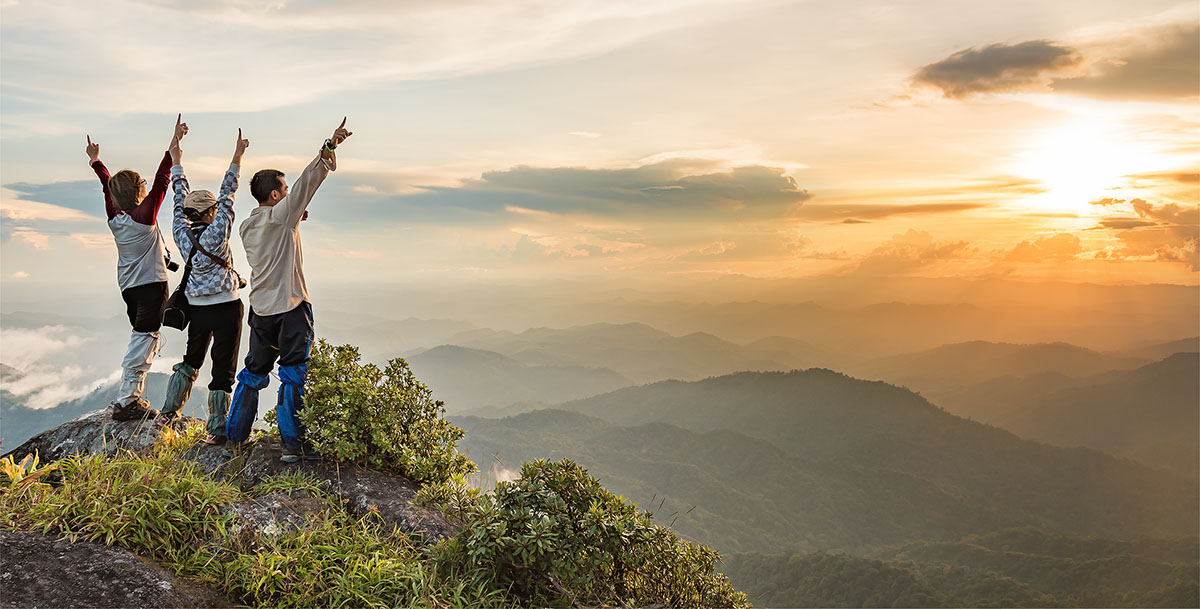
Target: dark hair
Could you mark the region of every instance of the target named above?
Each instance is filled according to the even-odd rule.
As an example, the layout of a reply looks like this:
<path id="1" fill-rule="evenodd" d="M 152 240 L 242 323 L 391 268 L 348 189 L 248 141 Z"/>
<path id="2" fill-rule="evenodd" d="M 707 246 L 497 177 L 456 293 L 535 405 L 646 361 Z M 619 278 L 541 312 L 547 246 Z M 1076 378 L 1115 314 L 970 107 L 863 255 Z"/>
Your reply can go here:
<path id="1" fill-rule="evenodd" d="M 189 224 L 203 223 L 207 224 L 204 220 L 208 219 L 209 216 L 215 216 L 215 213 L 218 206 L 215 205 L 203 211 L 199 211 L 191 208 L 184 208 L 183 212 Z"/>
<path id="2" fill-rule="evenodd" d="M 139 203 L 138 198 L 141 179 L 139 173 L 125 168 L 113 175 L 108 182 L 110 197 L 115 207 L 127 212 L 135 208 Z"/>
<path id="3" fill-rule="evenodd" d="M 279 189 L 279 179 L 283 177 L 284 173 L 280 171 L 272 169 L 264 169 L 255 173 L 251 181 L 250 186 L 251 193 L 257 201 L 261 203 L 268 200 L 272 191 Z"/>

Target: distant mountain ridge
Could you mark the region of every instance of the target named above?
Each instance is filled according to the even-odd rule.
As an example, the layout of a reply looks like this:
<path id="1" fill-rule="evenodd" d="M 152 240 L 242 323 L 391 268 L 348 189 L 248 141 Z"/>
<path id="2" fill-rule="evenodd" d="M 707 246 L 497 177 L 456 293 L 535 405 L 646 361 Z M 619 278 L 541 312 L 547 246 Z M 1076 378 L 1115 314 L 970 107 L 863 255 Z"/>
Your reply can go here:
<path id="1" fill-rule="evenodd" d="M 863 547 L 903 538 L 948 538 L 1013 526 L 1036 525 L 1062 534 L 1119 536 L 1196 534 L 1198 483 L 1088 450 L 1057 448 L 1023 440 L 1003 430 L 955 417 L 907 390 L 880 382 L 862 381 L 831 371 L 817 369 L 784 373 L 742 373 L 693 382 L 665 381 L 560 404 L 557 408 L 589 416 L 547 429 L 544 420 L 562 421 L 566 414 L 547 409 L 501 420 L 463 419 L 472 453 L 529 459 L 546 452 L 575 458 L 606 473 L 613 488 L 642 489 L 642 495 L 658 492 L 703 506 L 715 500 L 687 488 L 703 488 L 716 499 L 734 492 L 748 494 L 733 504 L 760 506 L 754 510 L 795 524 L 796 530 L 772 529 L 776 552 L 789 536 L 798 548 Z M 718 531 L 738 531 L 735 515 L 709 510 L 703 517 L 722 521 Z M 843 530 L 838 522 L 855 522 Z"/>
<path id="2" fill-rule="evenodd" d="M 764 350 L 756 345 L 743 346 L 704 332 L 695 332 L 677 337 L 643 323 L 597 323 L 560 329 L 533 328 L 517 334 L 491 331 L 472 331 L 457 335 L 453 342 L 463 346 L 499 352 L 523 362 L 543 365 L 550 364 L 608 368 L 638 384 L 672 378 L 691 380 L 742 370 L 784 370 L 793 368 L 797 363 L 835 357 L 802 341 L 781 339 Z"/>
<path id="3" fill-rule="evenodd" d="M 433 390 L 436 398 L 445 402 L 448 411 L 454 412 L 487 407 L 505 406 L 517 402 L 537 400 L 561 401 L 598 394 L 631 384 L 628 379 L 609 369 L 564 365 L 529 365 L 496 352 L 451 345 L 442 345 L 407 358 L 414 373 Z"/>
<path id="4" fill-rule="evenodd" d="M 1007 376 L 1023 377 L 1038 374 L 1056 374 L 1074 377 L 1085 377 L 1112 370 L 1130 369 L 1149 363 L 1145 359 L 1123 355 L 1107 354 L 1063 342 L 1026 344 L 998 343 L 983 341 L 971 341 L 946 345 L 923 351 L 877 359 L 853 368 L 856 376 L 881 380 L 922 390 L 959 387 Z"/>
<path id="5" fill-rule="evenodd" d="M 1064 389 L 1020 407 L 997 412 L 991 421 L 1022 436 L 1062 446 L 1087 446 L 1177 470 L 1194 478 L 1200 468 L 1200 352 L 1174 354 L 1162 360 L 1137 369 L 1100 376 L 1090 380 L 1088 384 Z"/>

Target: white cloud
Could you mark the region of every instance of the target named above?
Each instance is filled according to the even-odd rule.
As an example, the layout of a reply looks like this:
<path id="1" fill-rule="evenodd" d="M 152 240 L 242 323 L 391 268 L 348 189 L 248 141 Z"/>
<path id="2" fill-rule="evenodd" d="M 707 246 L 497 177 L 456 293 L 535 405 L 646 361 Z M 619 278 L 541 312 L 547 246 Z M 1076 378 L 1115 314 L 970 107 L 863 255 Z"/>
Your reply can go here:
<path id="1" fill-rule="evenodd" d="M 82 397 L 105 384 L 115 382 L 119 375 L 119 371 L 98 379 L 89 370 L 74 366 L 59 368 L 40 367 L 36 366 L 28 370 L 17 380 L 0 384 L 0 388 L 22 398 L 22 405 L 29 408 L 40 409 L 52 408 L 68 401 Z"/>
<path id="2" fill-rule="evenodd" d="M 10 365 L 23 370 L 47 356 L 65 350 L 78 348 L 90 340 L 73 334 L 70 328 L 61 325 L 45 326 L 36 329 L 18 328 L 0 328 L 0 362 Z"/>
<path id="3" fill-rule="evenodd" d="M 79 221 L 90 222 L 95 221 L 97 217 L 78 210 L 56 205 L 34 201 L 15 199 L 6 197 L 0 201 L 0 217 L 10 220 L 20 222 L 36 220 L 59 221 Z"/>
<path id="4" fill-rule="evenodd" d="M 11 278 L 16 279 L 24 279 L 30 277 L 29 273 L 22 271 L 16 271 L 10 275 Z"/>
<path id="5" fill-rule="evenodd" d="M 15 227 L 11 232 L 12 237 L 26 242 L 36 250 L 45 251 L 51 249 L 50 244 L 50 239 L 48 234 L 42 233 L 28 227 Z"/>
<path id="6" fill-rule="evenodd" d="M 98 233 L 72 233 L 70 237 L 84 246 L 84 247 L 96 249 L 110 249 L 113 245 L 113 239 L 110 234 Z"/>
<path id="7" fill-rule="evenodd" d="M 159 112 L 165 107 L 188 107 L 192 112 L 255 111 L 314 100 L 325 95 L 397 81 L 449 77 L 591 56 L 619 48 L 661 32 L 721 20 L 756 3 L 721 0 L 623 0 L 582 4 L 551 1 L 415 3 L 378 0 L 268 5 L 231 0 L 202 4 L 120 0 L 108 2 L 36 2 L 9 7 L 5 12 L 0 44 L 5 58 L 5 86 L 32 106 L 52 100 L 56 105 L 111 112 Z M 154 36 L 150 32 L 170 32 L 170 36 Z M 119 86 L 113 86 L 114 74 L 119 74 Z"/>

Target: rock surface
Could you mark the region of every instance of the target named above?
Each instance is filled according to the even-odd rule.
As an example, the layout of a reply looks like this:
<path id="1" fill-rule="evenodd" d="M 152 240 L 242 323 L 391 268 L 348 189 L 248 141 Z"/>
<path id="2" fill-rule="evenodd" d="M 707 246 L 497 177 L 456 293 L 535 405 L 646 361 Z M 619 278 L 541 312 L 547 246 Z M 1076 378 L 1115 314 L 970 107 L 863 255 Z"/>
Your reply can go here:
<path id="1" fill-rule="evenodd" d="M 305 491 L 296 491 L 289 493 L 276 493 L 257 498 L 236 502 L 222 510 L 235 518 L 229 533 L 238 534 L 248 530 L 259 536 L 276 537 L 285 533 L 306 528 L 312 519 L 329 508 L 328 502 Z"/>
<path id="2" fill-rule="evenodd" d="M 232 482 L 244 489 L 251 488 L 270 476 L 298 471 L 309 473 L 329 490 L 342 498 L 354 514 L 375 516 L 386 526 L 395 526 L 418 542 L 432 543 L 454 536 L 457 530 L 441 513 L 411 503 L 421 486 L 400 476 L 328 460 L 287 464 L 280 461 L 281 449 L 277 442 L 261 440 L 252 447 L 233 459 L 222 456 L 223 447 L 199 444 L 188 449 L 184 455 L 203 471 Z M 151 421 L 112 421 L 103 411 L 96 411 L 37 435 L 9 453 L 17 461 L 37 451 L 42 462 L 52 462 L 74 454 L 112 454 L 121 448 L 143 453 L 152 446 L 160 433 Z M 195 418 L 183 417 L 183 425 L 204 424 Z"/>
<path id="3" fill-rule="evenodd" d="M 229 600 L 208 589 L 173 575 L 158 567 L 143 561 L 130 551 L 92 543 L 62 541 L 41 534 L 0 529 L 0 608 L 24 609 L 38 607 L 154 608 L 237 607 Z"/>
<path id="4" fill-rule="evenodd" d="M 157 440 L 161 430 L 155 426 L 153 419 L 129 421 L 113 421 L 104 410 L 96 410 L 37 435 L 9 453 L 20 459 L 36 450 L 40 453 L 42 462 L 49 462 L 71 455 L 114 454 L 121 450 L 130 450 L 134 452 L 144 452 Z M 186 424 L 200 423 L 198 419 L 181 417 Z"/>

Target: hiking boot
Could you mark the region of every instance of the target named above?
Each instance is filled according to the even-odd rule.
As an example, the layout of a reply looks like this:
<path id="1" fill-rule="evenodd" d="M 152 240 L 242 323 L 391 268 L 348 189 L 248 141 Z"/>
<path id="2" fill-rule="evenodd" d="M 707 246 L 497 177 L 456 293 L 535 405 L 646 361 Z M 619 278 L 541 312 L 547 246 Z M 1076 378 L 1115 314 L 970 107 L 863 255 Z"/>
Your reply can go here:
<path id="1" fill-rule="evenodd" d="M 216 446 L 217 445 L 222 445 L 226 443 L 227 439 L 224 435 L 216 435 L 208 434 L 203 440 L 204 444 Z"/>
<path id="2" fill-rule="evenodd" d="M 144 398 L 139 397 L 131 402 L 123 404 L 116 402 L 112 402 L 110 415 L 113 421 L 121 421 L 144 420 L 155 417 L 159 414 L 156 410 L 149 408 L 148 403 Z"/>
<path id="3" fill-rule="evenodd" d="M 299 462 L 302 458 L 303 451 L 299 448 L 294 448 L 285 446 L 282 451 L 280 461 L 291 464 Z"/>
<path id="4" fill-rule="evenodd" d="M 222 454 L 225 457 L 232 458 L 237 457 L 251 450 L 255 441 L 252 440 L 248 440 L 238 443 L 230 442 L 226 441 Z"/>
<path id="5" fill-rule="evenodd" d="M 176 412 L 161 412 L 155 419 L 155 427 L 162 429 L 169 427 L 178 428 L 181 421 L 180 415 Z"/>

